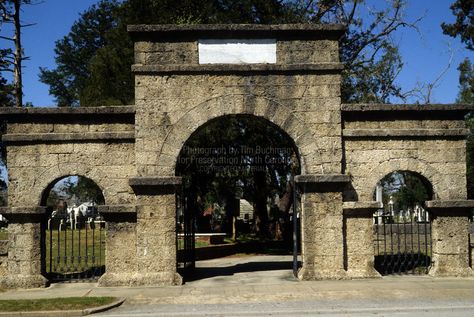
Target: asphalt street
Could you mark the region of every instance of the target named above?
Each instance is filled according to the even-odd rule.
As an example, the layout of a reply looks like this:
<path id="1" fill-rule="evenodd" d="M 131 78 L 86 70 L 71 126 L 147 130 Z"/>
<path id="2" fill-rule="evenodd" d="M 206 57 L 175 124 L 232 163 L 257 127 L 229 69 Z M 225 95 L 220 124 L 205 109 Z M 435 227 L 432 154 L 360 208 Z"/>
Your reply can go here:
<path id="1" fill-rule="evenodd" d="M 181 288 L 181 292 L 174 296 L 153 296 L 151 291 L 130 298 L 123 306 L 99 315 L 112 317 L 135 316 L 449 316 L 474 316 L 474 279 L 437 279 L 424 276 L 393 276 L 380 279 L 343 281 L 325 281 L 303 282 L 295 280 L 291 271 L 291 257 L 273 256 L 242 256 L 197 262 L 196 271 Z"/>
<path id="2" fill-rule="evenodd" d="M 291 269 L 291 257 L 280 256 L 243 255 L 198 262 L 195 272 L 186 278 L 186 284 L 178 286 L 144 287 L 100 287 L 95 283 L 75 283 L 55 284 L 45 289 L 19 290 L 9 290 L 1 293 L 1 299 L 48 298 L 87 296 L 111 296 L 127 299 L 122 306 L 97 315 L 100 316 L 284 316 L 456 316 L 465 316 L 474 317 L 474 277 L 464 278 L 435 278 L 428 276 L 391 276 L 375 279 L 307 281 L 299 281 L 293 277 Z"/>

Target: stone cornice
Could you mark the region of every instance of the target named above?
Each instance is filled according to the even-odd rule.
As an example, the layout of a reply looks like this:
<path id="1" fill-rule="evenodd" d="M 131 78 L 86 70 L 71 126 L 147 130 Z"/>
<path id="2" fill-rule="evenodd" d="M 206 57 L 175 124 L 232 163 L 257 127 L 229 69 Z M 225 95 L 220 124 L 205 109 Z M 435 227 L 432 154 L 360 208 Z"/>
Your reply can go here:
<path id="1" fill-rule="evenodd" d="M 467 209 L 474 208 L 474 200 L 432 200 L 430 201 L 426 201 L 425 204 L 428 209 Z"/>
<path id="2" fill-rule="evenodd" d="M 382 207 L 382 203 L 375 201 L 349 201 L 347 202 L 343 202 L 343 210 L 345 215 L 348 216 L 357 217 L 372 218 L 374 212 Z"/>
<path id="3" fill-rule="evenodd" d="M 344 68 L 343 63 L 320 63 L 318 64 L 291 64 L 287 65 L 275 64 L 222 64 L 184 65 L 144 65 L 138 64 L 132 65 L 132 72 L 139 74 L 163 74 L 170 73 L 177 74 L 181 73 L 185 74 L 196 73 L 201 73 L 205 74 L 212 73 L 300 73 L 323 72 L 341 72 Z"/>
<path id="4" fill-rule="evenodd" d="M 11 215 L 42 215 L 46 213 L 46 207 L 40 206 L 27 206 L 21 207 L 23 206 L 19 206 L 17 207 L 0 207 L 0 214 Z"/>
<path id="5" fill-rule="evenodd" d="M 378 137 L 418 137 L 422 138 L 427 137 L 459 137 L 464 138 L 468 135 L 469 131 L 468 129 L 344 129 L 342 132 L 343 137 L 348 138 Z"/>
<path id="6" fill-rule="evenodd" d="M 98 132 L 76 133 L 48 133 L 26 134 L 6 134 L 2 136 L 2 141 L 8 144 L 21 143 L 37 143 L 60 142 L 83 141 L 90 141 L 94 142 L 103 141 L 133 141 L 135 138 L 135 131 L 127 131 L 125 132 Z"/>
<path id="7" fill-rule="evenodd" d="M 382 204 L 381 202 L 373 201 L 350 201 L 348 202 L 343 202 L 343 209 L 346 210 L 376 210 L 382 208 Z"/>
<path id="8" fill-rule="evenodd" d="M 113 115 L 122 114 L 126 115 L 129 114 L 135 114 L 135 106 L 109 106 L 105 107 L 60 107 L 50 108 L 28 107 L 18 108 L 20 107 L 0 107 L 0 116 L 25 115 L 41 116 L 48 115 L 46 116 L 57 115 L 99 115 L 104 114 L 108 115 L 113 114 Z"/>
<path id="9" fill-rule="evenodd" d="M 159 39 L 174 37 L 192 37 L 196 38 L 200 37 L 211 38 L 236 38 L 240 37 L 253 38 L 273 37 L 280 38 L 290 37 L 294 38 L 316 38 L 327 37 L 331 35 L 335 37 L 340 37 L 346 32 L 346 27 L 340 24 L 277 24 L 273 25 L 253 24 L 202 24 L 198 25 L 185 24 L 181 25 L 130 25 L 126 28 L 134 41 L 153 36 Z"/>
<path id="10" fill-rule="evenodd" d="M 454 112 L 458 111 L 467 113 L 474 110 L 474 106 L 467 104 L 429 104 L 425 105 L 413 104 L 341 104 L 341 110 L 343 113 L 358 112 L 368 113 L 369 112 L 437 112 Z"/>
<path id="11" fill-rule="evenodd" d="M 295 179 L 297 184 L 332 184 L 349 183 L 350 181 L 350 177 L 349 175 L 341 174 L 309 174 L 305 175 L 298 175 Z"/>
<path id="12" fill-rule="evenodd" d="M 96 207 L 98 208 L 97 209 L 100 214 L 117 214 L 132 213 L 136 213 L 136 206 L 134 205 L 100 205 Z"/>
<path id="13" fill-rule="evenodd" d="M 156 176 L 158 177 L 138 177 L 130 178 L 129 181 L 129 185 L 132 187 L 165 187 L 172 186 L 172 187 L 181 185 L 182 183 L 182 178 L 180 177 L 175 176 L 167 177 L 160 177 Z"/>

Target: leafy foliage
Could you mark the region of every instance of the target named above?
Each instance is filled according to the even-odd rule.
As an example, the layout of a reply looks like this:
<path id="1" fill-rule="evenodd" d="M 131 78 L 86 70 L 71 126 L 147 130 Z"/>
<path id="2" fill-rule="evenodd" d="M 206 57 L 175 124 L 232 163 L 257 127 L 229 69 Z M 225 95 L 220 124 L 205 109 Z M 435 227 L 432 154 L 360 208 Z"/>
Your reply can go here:
<path id="1" fill-rule="evenodd" d="M 256 231 L 266 235 L 268 218 L 267 203 L 276 195 L 281 196 L 286 192 L 290 174 L 299 174 L 299 165 L 295 148 L 290 138 L 280 130 L 264 120 L 242 116 L 228 116 L 212 121 L 196 132 L 185 144 L 178 160 L 177 175 L 183 176 L 186 194 L 188 195 L 189 209 L 200 215 L 215 203 L 224 206 L 229 207 L 237 196 L 242 196 L 253 203 L 257 220 Z M 232 220 L 232 211 L 227 209 L 227 220 Z"/>
<path id="2" fill-rule="evenodd" d="M 78 106 L 82 91 L 85 87 L 91 75 L 90 74 L 89 66 L 98 49 L 107 45 L 107 32 L 117 26 L 115 11 L 118 7 L 118 1 L 112 0 L 102 0 L 98 4 L 93 6 L 82 14 L 78 21 L 74 23 L 69 34 L 62 39 L 56 42 L 55 53 L 56 55 L 55 60 L 58 68 L 54 70 L 40 69 L 40 81 L 50 86 L 50 94 L 56 97 L 57 106 Z"/>
<path id="3" fill-rule="evenodd" d="M 277 0 L 267 1 L 251 1 L 247 0 L 235 1 L 203 1 L 189 0 L 177 2 L 170 0 L 130 0 L 120 4 L 115 0 L 102 0 L 81 15 L 80 19 L 74 23 L 71 32 L 56 44 L 56 62 L 58 66 L 55 70 L 41 69 L 40 81 L 50 86 L 50 92 L 56 99 L 59 106 L 96 106 L 129 104 L 134 102 L 134 80 L 130 69 L 134 59 L 133 44 L 126 30 L 127 24 L 167 24 L 198 23 L 273 23 L 284 22 L 285 12 Z"/>
<path id="4" fill-rule="evenodd" d="M 363 102 L 373 103 L 381 102 L 385 103 L 390 101 L 390 97 L 403 97 L 400 87 L 396 85 L 395 80 L 403 65 L 397 46 L 391 39 L 391 34 L 400 28 L 407 27 L 415 27 L 418 20 L 408 23 L 404 18 L 403 10 L 406 2 L 399 0 L 392 0 L 381 2 L 374 7 L 359 0 L 303 0 L 294 2 L 294 10 L 300 18 L 298 22 L 321 23 L 337 23 L 347 26 L 346 35 L 341 40 L 341 58 L 346 67 L 343 73 L 342 102 Z"/>
<path id="5" fill-rule="evenodd" d="M 459 80 L 459 91 L 457 101 L 458 103 L 474 105 L 474 67 L 468 58 L 466 59 L 459 65 L 458 69 L 460 73 Z M 470 131 L 466 145 L 467 175 L 467 191 L 469 200 L 474 198 L 474 114 L 470 113 L 466 119 L 466 124 Z"/>
<path id="6" fill-rule="evenodd" d="M 460 73 L 459 78 L 459 90 L 458 97 L 456 102 L 466 104 L 474 104 L 474 66 L 469 59 L 466 58 L 458 67 Z"/>
<path id="7" fill-rule="evenodd" d="M 456 22 L 452 24 L 443 23 L 441 26 L 445 34 L 455 37 L 460 36 L 461 40 L 469 50 L 474 50 L 474 0 L 456 0 L 451 6 L 451 11 L 456 17 Z M 458 67 L 460 73 L 459 78 L 459 91 L 457 101 L 455 102 L 474 105 L 474 68 L 470 60 L 466 58 Z M 468 198 L 473 199 L 474 197 L 474 114 L 470 113 L 466 119 L 466 124 L 470 131 L 467 141 L 466 147 L 467 157 L 467 188 Z"/>
<path id="8" fill-rule="evenodd" d="M 425 178 L 420 175 L 410 171 L 396 171 L 387 175 L 380 181 L 383 191 L 383 200 L 384 206 L 387 206 L 390 196 L 393 198 L 394 204 L 394 210 L 407 210 L 407 208 L 413 209 L 416 205 L 423 206 L 425 201 L 431 199 L 433 194 L 431 185 Z"/>
<path id="9" fill-rule="evenodd" d="M 450 6 L 452 13 L 456 16 L 456 21 L 452 24 L 442 23 L 442 28 L 444 33 L 453 37 L 460 37 L 461 41 L 466 44 L 466 47 L 471 50 L 474 50 L 474 0 L 457 0 Z"/>
<path id="10" fill-rule="evenodd" d="M 82 176 L 70 176 L 57 181 L 49 192 L 46 198 L 46 206 L 55 207 L 60 200 L 73 200 L 77 205 L 85 202 L 93 202 L 100 205 L 105 203 L 104 197 L 100 188 L 93 180 Z"/>
<path id="11" fill-rule="evenodd" d="M 400 89 L 395 83 L 395 79 L 403 65 L 397 47 L 390 39 L 390 35 L 399 28 L 414 25 L 403 20 L 403 11 L 404 3 L 399 0 L 390 0 L 388 5 L 381 5 L 379 9 L 369 8 L 359 0 L 304 0 L 300 1 L 258 0 L 233 0 L 207 1 L 187 0 L 178 2 L 169 0 L 130 0 L 120 3 L 115 0 L 102 0 L 81 15 L 80 19 L 74 24 L 70 33 L 56 44 L 56 58 L 57 68 L 53 70 L 41 69 L 40 80 L 50 86 L 50 93 L 54 95 L 59 106 L 89 106 L 131 104 L 134 100 L 133 77 L 130 70 L 133 59 L 133 45 L 126 31 L 126 25 L 133 24 L 255 23 L 267 24 L 290 23 L 339 23 L 347 26 L 348 31 L 341 41 L 341 57 L 346 66 L 343 79 L 342 96 L 344 102 L 388 102 L 392 96 L 401 96 Z"/>

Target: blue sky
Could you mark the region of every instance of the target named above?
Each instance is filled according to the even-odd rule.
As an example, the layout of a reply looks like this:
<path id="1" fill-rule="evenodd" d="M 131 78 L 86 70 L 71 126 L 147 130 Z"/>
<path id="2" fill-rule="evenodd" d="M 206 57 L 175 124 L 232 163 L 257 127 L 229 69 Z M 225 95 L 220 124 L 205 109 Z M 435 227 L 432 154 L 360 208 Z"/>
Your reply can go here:
<path id="1" fill-rule="evenodd" d="M 466 50 L 459 40 L 443 35 L 440 26 L 441 22 L 450 22 L 454 20 L 449 7 L 454 0 L 407 0 L 408 6 L 406 12 L 407 20 L 412 21 L 421 16 L 425 17 L 419 24 L 420 33 L 410 28 L 397 33 L 393 39 L 399 44 L 404 63 L 404 70 L 400 73 L 398 81 L 404 91 L 412 89 L 418 83 L 428 83 L 434 81 L 447 65 L 451 55 L 449 47 L 454 54 L 451 67 L 433 91 L 432 103 L 450 103 L 455 101 L 458 89 L 458 76 L 457 65 L 467 56 L 474 60 L 474 53 Z M 30 6 L 25 6 L 23 10 L 23 22 L 37 24 L 23 30 L 23 43 L 26 55 L 31 59 L 24 62 L 24 102 L 31 102 L 36 106 L 54 106 L 53 97 L 49 95 L 47 86 L 38 81 L 39 67 L 55 68 L 54 51 L 55 41 L 67 35 L 74 21 L 78 19 L 79 15 L 97 0 L 45 0 L 41 4 Z M 385 0 L 371 0 L 367 3 L 379 3 Z M 415 98 L 408 101 L 415 102 Z M 0 40 L 4 46 L 4 40 Z"/>

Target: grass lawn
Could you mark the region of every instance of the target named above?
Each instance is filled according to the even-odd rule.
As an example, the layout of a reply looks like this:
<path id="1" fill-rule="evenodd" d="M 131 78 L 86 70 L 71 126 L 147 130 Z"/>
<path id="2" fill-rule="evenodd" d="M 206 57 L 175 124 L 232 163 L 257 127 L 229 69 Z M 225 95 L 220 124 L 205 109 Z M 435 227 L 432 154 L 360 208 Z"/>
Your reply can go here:
<path id="1" fill-rule="evenodd" d="M 86 268 L 90 268 L 99 267 L 105 264 L 105 229 L 100 230 L 99 227 L 93 230 L 88 229 L 86 234 L 86 229 L 76 230 L 72 230 L 68 228 L 67 230 L 46 230 L 46 272 L 70 273 L 80 271 Z M 52 259 L 52 264 L 50 270 L 50 262 Z"/>
<path id="2" fill-rule="evenodd" d="M 92 308 L 108 304 L 114 302 L 118 298 L 110 297 L 72 297 L 68 298 L 39 299 L 23 300 L 0 300 L 0 312 L 7 312 L 30 311 L 45 311 L 68 310 L 80 310 L 88 308 Z"/>
<path id="3" fill-rule="evenodd" d="M 195 248 L 201 248 L 210 246 L 210 244 L 204 241 L 201 241 L 195 240 Z M 178 239 L 178 250 L 183 249 L 184 247 L 184 239 Z"/>
<path id="4" fill-rule="evenodd" d="M 0 240 L 8 240 L 8 232 L 7 230 L 2 228 L 1 230 L 0 228 Z"/>

